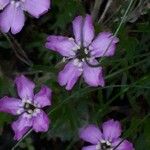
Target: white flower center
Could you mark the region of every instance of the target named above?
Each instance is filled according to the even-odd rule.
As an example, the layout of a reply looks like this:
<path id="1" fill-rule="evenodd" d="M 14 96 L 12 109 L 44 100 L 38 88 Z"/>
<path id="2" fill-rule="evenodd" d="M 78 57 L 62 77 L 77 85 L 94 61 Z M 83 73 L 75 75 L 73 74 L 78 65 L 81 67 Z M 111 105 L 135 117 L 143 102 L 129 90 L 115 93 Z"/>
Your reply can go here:
<path id="1" fill-rule="evenodd" d="M 3 5 L 1 3 L 0 5 L 0 10 L 4 9 L 3 8 Z"/>
<path id="2" fill-rule="evenodd" d="M 69 38 L 70 41 L 74 43 L 76 43 L 72 49 L 72 51 L 76 52 L 75 53 L 75 57 L 73 58 L 73 62 L 74 66 L 78 67 L 81 72 L 83 71 L 83 65 L 85 61 L 87 64 L 87 60 L 89 63 L 92 63 L 94 58 L 94 56 L 93 58 L 90 54 L 90 51 L 85 47 L 81 44 L 77 44 L 73 38 Z M 69 58 L 64 57 L 62 61 L 64 62 L 68 59 L 71 59 Z"/>
<path id="3" fill-rule="evenodd" d="M 96 146 L 96 150 L 113 150 L 111 142 L 103 140 L 101 140 Z"/>
<path id="4" fill-rule="evenodd" d="M 17 110 L 17 114 L 21 114 L 24 113 L 24 115 L 22 116 L 29 118 L 34 117 L 32 116 L 37 116 L 38 113 L 40 113 L 40 109 L 39 108 L 40 106 L 36 104 L 33 104 L 31 100 L 29 100 L 23 99 L 22 102 L 21 106 L 19 110 Z"/>
<path id="5" fill-rule="evenodd" d="M 10 4 L 11 3 L 13 6 L 14 4 L 17 9 L 19 6 L 22 6 L 20 5 L 26 1 L 27 0 L 11 0 Z"/>

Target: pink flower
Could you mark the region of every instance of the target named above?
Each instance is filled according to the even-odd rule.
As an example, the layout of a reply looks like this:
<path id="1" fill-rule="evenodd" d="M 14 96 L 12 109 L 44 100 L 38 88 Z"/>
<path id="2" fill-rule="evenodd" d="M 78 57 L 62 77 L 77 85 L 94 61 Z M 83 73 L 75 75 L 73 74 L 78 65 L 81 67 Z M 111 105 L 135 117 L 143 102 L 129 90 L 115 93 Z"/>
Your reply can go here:
<path id="1" fill-rule="evenodd" d="M 12 33 L 15 34 L 19 32 L 20 32 L 23 27 L 25 22 L 25 18 L 24 11 L 26 11 L 33 16 L 37 18 L 38 18 L 43 14 L 47 12 L 50 7 L 50 0 L 0 0 L 0 10 L 2 10 L 2 13 L 0 15 L 0 28 L 2 31 L 3 32 L 7 33 L 10 29 Z"/>
<path id="2" fill-rule="evenodd" d="M 75 38 L 75 39 L 63 36 L 58 36 L 52 35 L 47 38 L 46 47 L 47 48 L 57 52 L 61 54 L 65 59 L 69 60 L 69 61 L 64 68 L 59 74 L 58 77 L 58 81 L 61 86 L 66 86 L 67 91 L 68 90 L 72 89 L 72 88 L 77 81 L 80 76 L 82 75 L 84 79 L 87 84 L 94 87 L 101 86 L 103 87 L 105 83 L 104 82 L 102 67 L 91 67 L 88 63 L 94 65 L 98 64 L 98 62 L 95 58 L 106 56 L 113 56 L 115 52 L 116 46 L 117 41 L 118 43 L 118 38 L 113 36 L 112 33 L 106 32 L 104 32 L 100 33 L 94 40 L 94 28 L 92 23 L 92 19 L 90 15 L 86 15 L 85 19 L 81 16 L 76 17 L 73 21 L 73 30 Z M 109 47 L 107 51 L 106 50 L 109 45 Z"/>
<path id="3" fill-rule="evenodd" d="M 15 81 L 15 83 L 17 87 L 18 94 L 20 98 L 4 97 L 0 100 L 0 111 L 3 112 L 9 113 L 13 115 L 19 115 L 19 116 L 18 120 L 12 123 L 12 130 L 13 128 L 15 134 L 14 139 L 18 140 L 21 139 L 24 134 L 31 128 L 35 131 L 38 132 L 45 132 L 47 131 L 49 126 L 49 122 L 50 122 L 48 117 L 42 109 L 43 107 L 52 105 L 51 104 L 51 91 L 47 86 L 43 86 L 40 91 L 36 94 L 34 96 L 34 92 L 33 91 L 35 87 L 35 85 L 32 81 L 28 80 L 25 76 L 21 75 L 22 76 L 17 77 Z"/>
<path id="4" fill-rule="evenodd" d="M 95 125 L 89 125 L 81 129 L 79 133 L 80 138 L 87 142 L 91 143 L 93 145 L 83 147 L 82 150 L 114 150 L 112 149 L 116 148 L 116 150 L 134 150 L 133 145 L 133 144 L 126 140 L 125 140 L 122 142 L 121 143 L 122 139 L 120 136 L 121 134 L 121 126 L 119 122 L 112 119 L 108 121 L 103 123 L 102 126 L 102 130 L 98 127 Z"/>

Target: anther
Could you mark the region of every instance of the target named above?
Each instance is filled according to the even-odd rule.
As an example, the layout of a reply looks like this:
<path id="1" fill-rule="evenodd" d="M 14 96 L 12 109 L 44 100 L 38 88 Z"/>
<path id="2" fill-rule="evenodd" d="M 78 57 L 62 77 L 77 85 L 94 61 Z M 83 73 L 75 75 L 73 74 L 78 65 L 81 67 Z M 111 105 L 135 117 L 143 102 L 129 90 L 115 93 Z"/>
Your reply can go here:
<path id="1" fill-rule="evenodd" d="M 101 150 L 101 146 L 99 142 L 96 146 L 96 150 Z"/>
<path id="2" fill-rule="evenodd" d="M 15 0 L 11 1 L 11 4 L 15 4 L 15 1 L 13 1 Z"/>
<path id="3" fill-rule="evenodd" d="M 79 62 L 77 66 L 80 67 L 82 67 L 83 63 L 81 62 Z"/>
<path id="4" fill-rule="evenodd" d="M 25 106 L 26 109 L 28 109 L 30 105 L 28 104 L 30 103 L 26 103 Z"/>
<path id="5" fill-rule="evenodd" d="M 25 110 L 23 108 L 19 108 L 21 109 L 18 109 L 16 113 L 19 115 Z"/>
<path id="6" fill-rule="evenodd" d="M 26 111 L 30 114 L 31 114 L 34 112 L 30 109 Z"/>
<path id="7" fill-rule="evenodd" d="M 79 59 L 75 58 L 77 59 L 74 59 L 73 64 L 76 66 L 78 66 L 79 62 Z"/>
<path id="8" fill-rule="evenodd" d="M 82 58 L 82 62 L 85 62 L 85 60 L 86 59 Z"/>
<path id="9" fill-rule="evenodd" d="M 16 8 L 20 6 L 20 2 L 16 2 L 15 6 Z"/>
<path id="10" fill-rule="evenodd" d="M 69 41 L 73 41 L 75 40 L 71 37 L 70 39 L 69 37 Z"/>
<path id="11" fill-rule="evenodd" d="M 88 54 L 88 50 L 85 48 L 84 50 L 85 54 Z"/>
<path id="12" fill-rule="evenodd" d="M 66 62 L 66 58 L 64 57 L 63 56 L 62 62 Z"/>

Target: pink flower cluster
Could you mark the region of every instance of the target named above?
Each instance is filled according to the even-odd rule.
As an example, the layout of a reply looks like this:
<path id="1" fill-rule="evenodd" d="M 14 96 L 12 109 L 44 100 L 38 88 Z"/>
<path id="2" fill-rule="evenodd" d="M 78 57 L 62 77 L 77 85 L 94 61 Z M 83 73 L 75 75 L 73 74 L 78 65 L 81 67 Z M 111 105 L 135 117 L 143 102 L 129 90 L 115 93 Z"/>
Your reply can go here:
<path id="1" fill-rule="evenodd" d="M 116 48 L 116 44 L 118 43 L 119 39 L 110 32 L 102 32 L 95 36 L 93 23 L 91 15 L 86 15 L 85 17 L 79 16 L 72 21 L 74 37 L 69 37 L 58 35 L 52 35 L 48 36 L 45 47 L 58 53 L 63 56 L 63 58 L 67 63 L 62 71 L 61 70 L 58 76 L 58 81 L 61 86 L 65 86 L 66 90 L 71 90 L 76 83 L 78 79 L 82 76 L 85 82 L 90 86 L 95 87 L 99 86 L 103 87 L 105 84 L 103 71 L 102 66 L 94 67 L 99 64 L 98 58 L 107 57 L 113 56 L 115 52 Z M 12 128 L 15 134 L 14 139 L 19 140 L 23 137 L 25 133 L 32 129 L 36 132 L 44 132 L 48 131 L 49 126 L 50 122 L 48 115 L 43 111 L 43 108 L 51 105 L 51 99 L 52 93 L 51 89 L 44 85 L 42 87 L 38 93 L 34 93 L 35 84 L 30 80 L 23 75 L 16 77 L 15 82 L 19 98 L 9 97 L 3 97 L 0 101 L 0 112 L 5 112 L 13 115 L 17 115 L 18 119 L 12 123 Z M 0 0 L 0 27 L 1 31 L 7 33 L 10 29 L 13 34 L 20 32 L 23 27 L 25 22 L 24 10 L 30 14 L 34 17 L 38 18 L 50 9 L 50 0 Z M 134 150 L 132 143 L 126 140 L 122 141 L 121 134 L 121 126 L 119 122 L 112 119 L 108 121 L 103 123 L 101 127 L 98 127 L 94 125 L 89 125 L 81 129 L 79 133 L 80 138 L 87 142 L 91 143 L 91 145 L 83 147 L 82 150 L 113 150 L 117 146 L 116 150 Z"/>

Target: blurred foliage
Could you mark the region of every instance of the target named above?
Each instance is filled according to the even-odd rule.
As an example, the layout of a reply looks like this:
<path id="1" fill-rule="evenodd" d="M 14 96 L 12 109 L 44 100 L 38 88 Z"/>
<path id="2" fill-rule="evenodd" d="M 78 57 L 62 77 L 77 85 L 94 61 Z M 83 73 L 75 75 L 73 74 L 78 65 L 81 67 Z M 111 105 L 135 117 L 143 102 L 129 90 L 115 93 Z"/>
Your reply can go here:
<path id="1" fill-rule="evenodd" d="M 136 150 L 146 150 L 150 149 L 150 118 L 146 118 L 143 122 L 142 120 L 150 113 L 150 74 L 149 70 L 150 64 L 149 58 L 150 60 L 149 43 L 150 39 L 149 8 L 149 3 L 136 0 L 128 15 L 126 24 L 124 24 L 119 32 L 118 36 L 120 40 L 114 57 L 109 58 L 105 58 L 102 62 L 105 71 L 106 87 L 102 88 L 92 88 L 86 85 L 81 78 L 72 91 L 68 92 L 64 88 L 59 86 L 57 82 L 57 73 L 63 68 L 63 64 L 61 64 L 62 57 L 55 53 L 44 48 L 44 44 L 47 36 L 51 34 L 57 34 L 72 36 L 72 32 L 71 23 L 75 16 L 80 15 L 84 15 L 92 11 L 95 2 L 91 0 L 53 0 L 52 3 L 51 9 L 48 13 L 44 15 L 38 20 L 28 16 L 26 24 L 22 31 L 18 34 L 14 36 L 7 34 L 11 41 L 9 41 L 4 34 L 0 34 L 0 97 L 6 95 L 17 96 L 13 84 L 13 80 L 17 74 L 24 74 L 35 81 L 38 87 L 40 87 L 42 83 L 48 85 L 53 91 L 53 96 L 52 107 L 46 111 L 50 113 L 51 123 L 50 128 L 48 132 L 39 134 L 31 133 L 20 145 L 19 149 L 26 149 L 30 150 L 39 149 L 41 142 L 42 144 L 41 150 L 51 149 L 56 150 L 74 150 L 81 149 L 82 145 L 81 141 L 78 136 L 78 129 L 86 124 L 93 123 L 100 124 L 104 121 L 110 118 L 113 118 L 121 121 L 123 126 L 124 134 L 129 133 L 128 139 L 133 142 Z M 97 19 L 95 22 L 96 33 L 107 30 L 115 32 L 122 16 L 128 5 L 128 1 L 121 1 L 115 0 L 107 12 L 103 21 L 99 25 L 98 21 L 106 5 L 107 1 L 103 2 Z M 10 128 L 10 124 L 14 118 L 1 112 L 0 115 L 0 149 L 5 150 L 10 149 L 15 143 L 12 138 L 13 134 Z M 131 131 L 140 123 L 141 123 L 135 131 Z M 11 45 L 15 45 L 15 50 Z M 121 6 L 119 10 L 117 9 Z"/>

